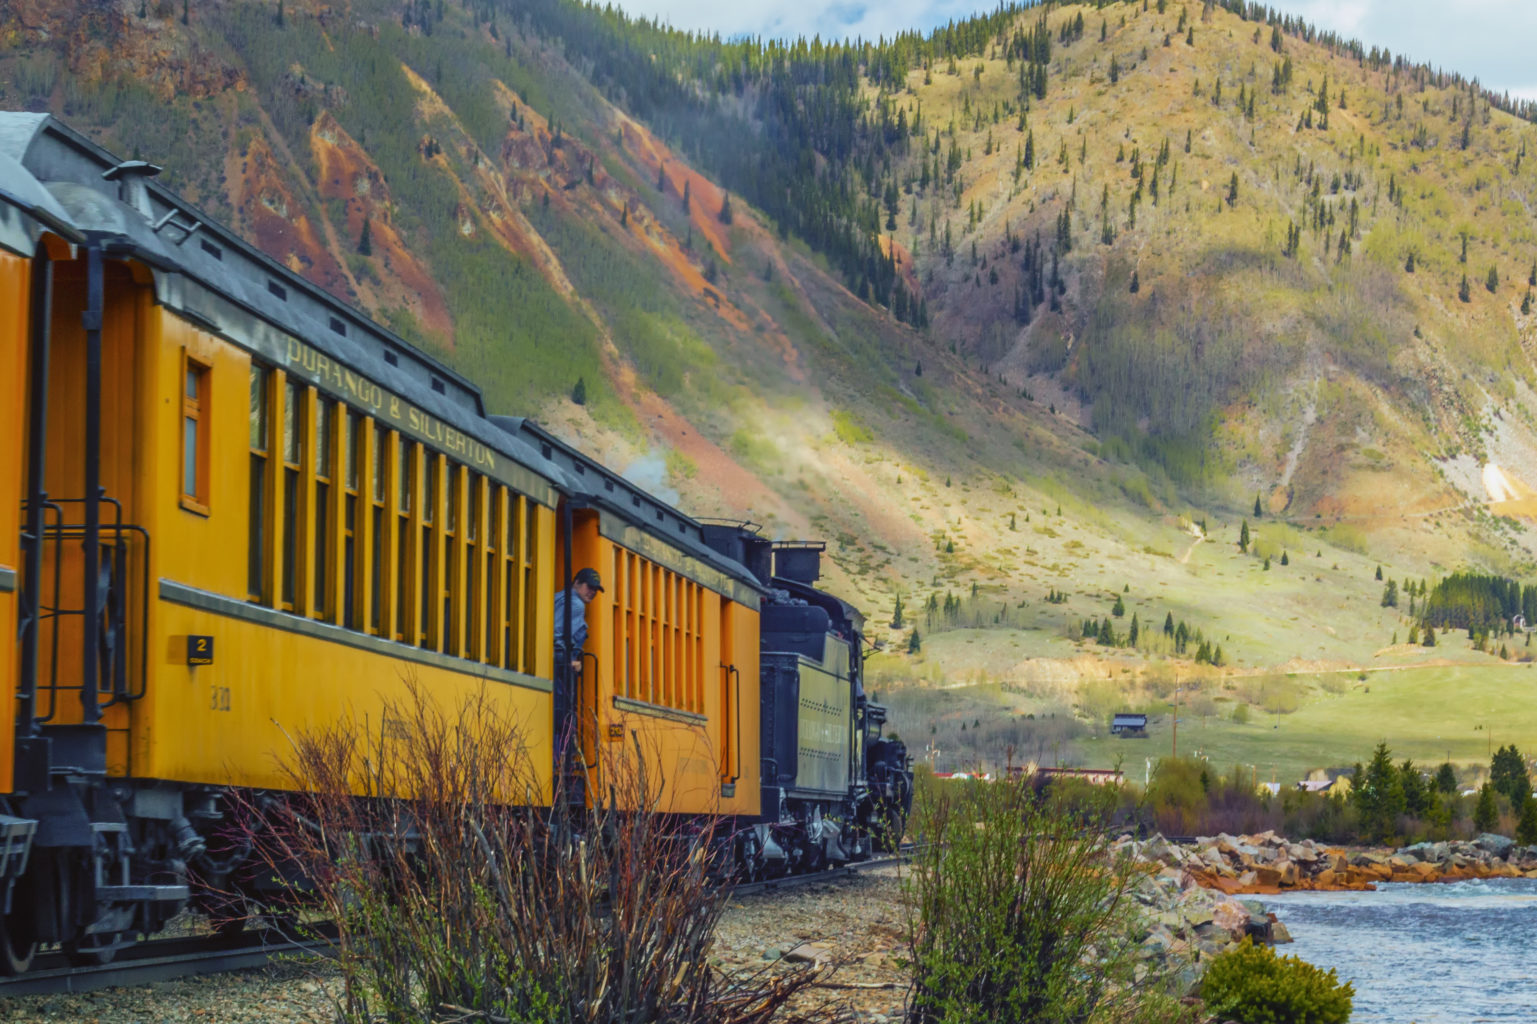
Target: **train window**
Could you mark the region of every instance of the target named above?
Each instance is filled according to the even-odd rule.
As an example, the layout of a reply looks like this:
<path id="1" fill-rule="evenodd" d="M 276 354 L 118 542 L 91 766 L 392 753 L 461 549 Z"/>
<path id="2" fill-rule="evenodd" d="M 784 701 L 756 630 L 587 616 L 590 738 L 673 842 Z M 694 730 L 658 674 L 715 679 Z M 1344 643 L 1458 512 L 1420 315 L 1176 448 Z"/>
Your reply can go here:
<path id="1" fill-rule="evenodd" d="M 184 359 L 181 503 L 183 507 L 204 515 L 208 514 L 209 488 L 209 406 L 211 371 L 209 366 L 188 355 Z"/>
<path id="2" fill-rule="evenodd" d="M 401 439 L 397 449 L 398 511 L 402 514 L 409 514 L 412 509 L 413 479 L 410 462 L 411 443 Z"/>
<path id="3" fill-rule="evenodd" d="M 431 380 L 431 387 L 434 392 L 441 394 L 446 394 L 446 385 L 441 379 L 434 377 Z"/>
<path id="4" fill-rule="evenodd" d="M 267 291 L 280 300 L 286 301 L 287 297 L 287 293 L 286 288 L 274 281 L 269 280 L 267 284 Z"/>
<path id="5" fill-rule="evenodd" d="M 385 500 L 386 488 L 385 472 L 387 464 L 386 458 L 388 454 L 387 448 L 388 432 L 382 424 L 375 422 L 374 427 L 374 450 L 372 464 L 372 484 L 373 502 L 382 504 Z"/>
<path id="6" fill-rule="evenodd" d="M 424 449 L 418 460 L 424 482 L 419 551 L 421 574 L 419 584 L 419 620 L 417 626 L 418 642 L 423 648 L 436 649 L 440 639 L 440 625 L 434 613 L 434 595 L 442 592 L 441 578 L 435 574 L 442 561 L 437 555 L 438 538 L 434 533 L 435 508 L 439 499 L 438 478 L 441 471 L 441 457 Z"/>
<path id="7" fill-rule="evenodd" d="M 386 592 L 383 582 L 385 570 L 385 498 L 387 494 L 386 468 L 389 464 L 388 431 L 376 421 L 372 429 L 372 457 L 366 460 L 372 480 L 371 500 L 369 504 L 371 523 L 368 539 L 370 570 L 368 585 L 369 595 L 369 631 L 382 636 L 384 620 L 383 602 Z"/>
<path id="8" fill-rule="evenodd" d="M 438 499 L 438 459 L 435 455 L 424 452 L 424 458 L 420 460 L 424 467 L 422 475 L 424 484 L 423 493 L 422 519 L 424 523 L 431 524 L 434 520 Z"/>
<path id="9" fill-rule="evenodd" d="M 398 366 L 399 358 L 395 351 L 385 350 L 383 356 L 386 363 L 391 366 Z"/>
<path id="10" fill-rule="evenodd" d="M 299 567 L 296 556 L 300 529 L 299 512 L 303 420 L 301 403 L 305 403 L 309 391 L 291 379 L 286 381 L 283 396 L 283 444 L 281 562 L 281 604 L 286 609 L 293 609 L 297 599 L 296 573 Z"/>
<path id="11" fill-rule="evenodd" d="M 396 434 L 395 438 L 397 450 L 397 473 L 399 481 L 396 517 L 396 591 L 394 608 L 395 620 L 395 640 L 415 643 L 415 636 L 408 636 L 408 617 L 412 606 L 410 602 L 412 569 L 410 556 L 412 533 L 411 516 L 415 444 Z"/>
<path id="12" fill-rule="evenodd" d="M 267 368 L 252 362 L 249 375 L 249 411 L 250 427 L 249 452 L 248 551 L 248 576 L 247 591 L 249 600 L 261 602 L 267 599 L 265 575 L 267 511 L 266 507 L 268 454 L 270 447 L 268 405 L 268 383 L 270 374 Z"/>
<path id="13" fill-rule="evenodd" d="M 464 595 L 461 591 L 461 551 L 459 526 L 463 480 L 463 468 L 446 460 L 446 511 L 443 535 L 443 571 L 441 635 L 438 648 L 448 654 L 459 656 Z"/>
<path id="14" fill-rule="evenodd" d="M 361 430 L 362 416 L 358 412 L 348 409 L 345 413 L 343 425 L 344 434 L 343 439 L 343 477 L 346 487 L 352 490 L 357 490 L 359 486 L 359 466 L 363 454 L 361 446 L 363 435 Z"/>
<path id="15" fill-rule="evenodd" d="M 316 442 L 314 472 L 315 484 L 314 505 L 309 520 L 313 525 L 312 615 L 324 618 L 329 608 L 328 591 L 331 575 L 329 561 L 333 548 L 330 542 L 335 518 L 332 507 L 335 447 L 334 443 L 336 402 L 324 396 L 316 396 L 314 432 Z"/>
<path id="16" fill-rule="evenodd" d="M 223 253 L 221 248 L 205 239 L 200 239 L 200 249 L 217 261 L 222 261 Z"/>
<path id="17" fill-rule="evenodd" d="M 291 379 L 286 382 L 283 412 L 283 453 L 285 462 L 298 465 L 301 455 L 300 441 L 302 428 L 302 412 L 301 403 L 305 393 L 299 384 Z"/>
<path id="18" fill-rule="evenodd" d="M 346 336 L 346 325 L 342 320 L 332 315 L 329 319 L 329 327 L 332 332 L 344 337 Z"/>

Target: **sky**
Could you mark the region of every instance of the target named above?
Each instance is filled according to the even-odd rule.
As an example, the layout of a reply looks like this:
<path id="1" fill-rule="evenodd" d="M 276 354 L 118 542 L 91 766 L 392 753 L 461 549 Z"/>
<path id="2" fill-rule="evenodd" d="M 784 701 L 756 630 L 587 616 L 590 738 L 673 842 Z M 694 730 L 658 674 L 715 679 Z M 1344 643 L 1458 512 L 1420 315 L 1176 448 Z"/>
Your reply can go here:
<path id="1" fill-rule="evenodd" d="M 1386 47 L 1413 60 L 1475 77 L 1491 90 L 1537 100 L 1537 63 L 1530 55 L 1537 38 L 1537 0 L 1288 0 L 1270 5 L 1370 46 Z M 659 17 L 676 28 L 715 32 L 724 36 L 749 35 L 768 37 L 879 38 L 912 28 L 929 29 L 996 6 L 986 0 L 833 0 L 825 4 L 809 0 L 616 0 L 631 15 Z"/>

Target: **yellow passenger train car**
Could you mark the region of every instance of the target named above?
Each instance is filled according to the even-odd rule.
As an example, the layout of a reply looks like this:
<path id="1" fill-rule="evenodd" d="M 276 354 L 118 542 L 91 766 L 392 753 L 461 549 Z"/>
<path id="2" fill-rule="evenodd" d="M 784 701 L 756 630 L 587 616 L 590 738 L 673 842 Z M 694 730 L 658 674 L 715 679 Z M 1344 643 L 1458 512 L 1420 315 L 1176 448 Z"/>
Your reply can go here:
<path id="1" fill-rule="evenodd" d="M 499 709 L 521 722 L 544 802 L 575 758 L 597 773 L 622 743 L 659 762 L 664 811 L 733 817 L 735 854 L 751 871 L 866 855 L 880 807 L 899 807 L 906 751 L 879 738 L 880 711 L 862 697 L 857 613 L 774 575 L 772 546 L 743 529 L 701 525 L 526 420 L 489 416 L 473 384 L 253 248 L 157 183 L 153 164 L 118 159 L 47 115 L 0 113 L 0 684 L 12 698 L 0 729 L 0 887 L 0 972 L 25 971 L 36 948 L 56 944 L 80 961 L 105 960 L 134 936 L 154 932 L 230 869 L 207 854 L 235 791 L 282 791 L 293 785 L 282 767 L 294 736 L 325 727 L 375 728 L 410 678 L 447 709 L 484 686 Z M 761 666 L 781 641 L 762 625 L 767 607 L 826 605 L 806 654 L 791 654 L 782 687 L 815 678 L 815 701 L 760 687 Z M 606 584 L 585 612 L 589 633 L 580 673 L 556 669 L 553 645 L 555 593 L 582 567 L 598 570 Z M 802 720 L 815 740 L 793 752 Z"/>

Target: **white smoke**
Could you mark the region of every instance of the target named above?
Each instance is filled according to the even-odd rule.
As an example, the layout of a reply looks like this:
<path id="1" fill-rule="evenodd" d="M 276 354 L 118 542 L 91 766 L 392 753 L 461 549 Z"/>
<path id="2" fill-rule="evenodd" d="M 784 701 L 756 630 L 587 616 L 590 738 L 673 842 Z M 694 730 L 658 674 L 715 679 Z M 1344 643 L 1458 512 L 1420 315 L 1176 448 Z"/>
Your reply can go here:
<path id="1" fill-rule="evenodd" d="M 651 452 L 632 463 L 621 472 L 623 479 L 645 491 L 660 501 L 676 507 L 680 500 L 680 493 L 667 483 L 667 468 L 665 454 L 653 449 Z"/>

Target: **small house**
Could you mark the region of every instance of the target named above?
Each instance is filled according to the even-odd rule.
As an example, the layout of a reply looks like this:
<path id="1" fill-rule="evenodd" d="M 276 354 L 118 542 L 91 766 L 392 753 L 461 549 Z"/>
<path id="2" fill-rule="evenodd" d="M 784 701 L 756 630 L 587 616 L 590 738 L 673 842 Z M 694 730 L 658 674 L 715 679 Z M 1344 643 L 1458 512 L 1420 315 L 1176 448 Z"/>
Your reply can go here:
<path id="1" fill-rule="evenodd" d="M 1113 718 L 1110 731 L 1113 736 L 1126 737 L 1146 737 L 1147 716 L 1145 714 L 1117 713 Z"/>

